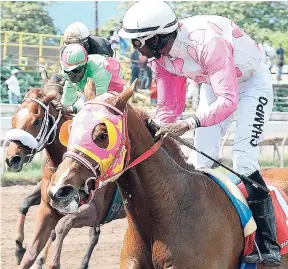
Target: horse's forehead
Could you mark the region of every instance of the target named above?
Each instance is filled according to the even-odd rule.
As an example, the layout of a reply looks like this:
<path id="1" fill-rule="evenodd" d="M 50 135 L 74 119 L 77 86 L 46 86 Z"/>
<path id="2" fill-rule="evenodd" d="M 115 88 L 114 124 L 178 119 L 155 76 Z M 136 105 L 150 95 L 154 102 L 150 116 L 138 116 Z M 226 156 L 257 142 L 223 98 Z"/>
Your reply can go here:
<path id="1" fill-rule="evenodd" d="M 29 115 L 30 111 L 29 111 L 28 107 L 24 107 L 20 108 L 16 114 L 17 118 L 20 122 L 22 121 Z"/>
<path id="2" fill-rule="evenodd" d="M 101 102 L 105 103 L 107 100 L 108 99 L 113 98 L 111 97 L 115 97 L 115 95 L 110 92 L 106 92 L 104 93 L 99 95 L 94 98 L 93 101 Z"/>
<path id="3" fill-rule="evenodd" d="M 31 88 L 25 95 L 25 97 L 28 97 L 37 98 L 40 93 L 41 89 L 39 88 Z"/>
<path id="4" fill-rule="evenodd" d="M 28 109 L 29 112 L 34 114 L 39 112 L 39 108 L 40 106 L 37 102 L 30 100 L 25 100 L 22 104 L 20 108 L 20 110 L 24 109 L 24 108 Z"/>

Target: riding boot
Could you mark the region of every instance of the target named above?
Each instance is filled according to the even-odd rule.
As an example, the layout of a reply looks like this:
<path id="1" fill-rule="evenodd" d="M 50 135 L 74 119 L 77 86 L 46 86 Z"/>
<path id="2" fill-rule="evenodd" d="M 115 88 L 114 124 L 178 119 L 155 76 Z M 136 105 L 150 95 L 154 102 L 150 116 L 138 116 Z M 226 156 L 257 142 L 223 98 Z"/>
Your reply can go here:
<path id="1" fill-rule="evenodd" d="M 280 253 L 280 247 L 277 242 L 276 233 L 276 222 L 275 218 L 273 205 L 271 196 L 260 193 L 259 190 L 252 189 L 251 185 L 245 184 L 249 195 L 249 199 L 248 202 L 259 231 L 259 241 L 258 245 L 263 260 L 261 262 L 259 255 L 257 251 L 251 254 L 244 257 L 244 260 L 249 263 L 255 263 L 262 262 L 265 265 L 271 267 L 277 267 L 281 265 L 282 261 Z M 266 185 L 262 177 L 258 171 L 257 171 L 248 177 L 266 187 Z"/>

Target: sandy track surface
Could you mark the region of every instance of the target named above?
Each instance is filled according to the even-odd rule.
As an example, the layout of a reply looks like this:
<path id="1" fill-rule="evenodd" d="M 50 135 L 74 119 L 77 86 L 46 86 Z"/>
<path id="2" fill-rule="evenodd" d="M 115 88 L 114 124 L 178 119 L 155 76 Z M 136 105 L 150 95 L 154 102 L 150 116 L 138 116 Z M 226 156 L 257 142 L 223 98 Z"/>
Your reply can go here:
<path id="1" fill-rule="evenodd" d="M 33 188 L 33 186 L 14 186 L 12 187 L 1 187 L 1 268 L 6 269 L 17 268 L 16 261 L 14 254 L 15 246 L 14 240 L 16 223 L 18 215 L 18 208 L 22 200 Z M 110 269 L 119 268 L 119 257 L 123 239 L 127 224 L 126 219 L 114 221 L 101 227 L 101 234 L 98 244 L 95 249 L 91 259 L 89 268 L 98 269 Z M 88 242 L 89 227 L 88 228 L 72 229 L 66 238 L 64 244 L 61 259 L 61 269 L 72 269 L 80 267 L 81 261 L 84 256 Z M 26 220 L 24 244 L 26 247 L 32 236 L 34 221 L 37 209 L 37 206 L 31 208 L 27 215 Z M 43 268 L 48 268 L 48 264 Z"/>

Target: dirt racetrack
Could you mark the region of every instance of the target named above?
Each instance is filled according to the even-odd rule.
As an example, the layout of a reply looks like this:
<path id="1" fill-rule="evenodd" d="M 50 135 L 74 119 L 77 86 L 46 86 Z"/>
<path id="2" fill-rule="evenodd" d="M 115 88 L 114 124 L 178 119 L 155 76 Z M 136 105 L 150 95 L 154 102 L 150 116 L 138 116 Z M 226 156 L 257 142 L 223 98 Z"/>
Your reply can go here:
<path id="1" fill-rule="evenodd" d="M 18 215 L 18 208 L 22 200 L 33 188 L 33 186 L 15 186 L 11 187 L 1 187 L 1 268 L 6 269 L 13 269 L 17 268 L 16 261 L 14 254 L 15 246 L 14 240 L 16 223 Z M 114 221 L 101 227 L 101 235 L 98 243 L 91 258 L 89 268 L 98 269 L 112 269 L 119 268 L 119 257 L 123 239 L 127 224 L 126 219 Z M 89 229 L 85 227 L 81 229 L 72 229 L 66 238 L 64 244 L 61 259 L 61 269 L 74 269 L 79 268 L 87 246 Z M 28 213 L 26 219 L 24 246 L 29 242 L 32 236 L 34 220 L 36 215 L 37 207 L 32 207 Z M 48 268 L 48 263 L 47 265 L 43 268 Z"/>

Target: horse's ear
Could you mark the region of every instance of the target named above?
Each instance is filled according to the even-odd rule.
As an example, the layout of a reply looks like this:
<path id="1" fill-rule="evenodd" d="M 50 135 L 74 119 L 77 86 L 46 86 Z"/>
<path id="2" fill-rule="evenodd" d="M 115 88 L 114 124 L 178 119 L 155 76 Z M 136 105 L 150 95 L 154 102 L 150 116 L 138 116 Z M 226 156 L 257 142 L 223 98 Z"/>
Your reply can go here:
<path id="1" fill-rule="evenodd" d="M 44 97 L 42 101 L 47 105 L 50 104 L 51 101 L 56 98 L 57 94 L 57 93 L 56 91 L 52 91 Z"/>
<path id="2" fill-rule="evenodd" d="M 123 112 L 126 106 L 129 99 L 131 98 L 133 94 L 137 84 L 138 78 L 136 78 L 130 86 L 119 94 L 117 98 L 114 106 L 118 108 L 119 110 Z"/>
<path id="3" fill-rule="evenodd" d="M 40 75 L 42 80 L 44 84 L 46 84 L 49 78 L 48 79 L 48 75 L 46 69 L 44 69 L 42 70 Z"/>
<path id="4" fill-rule="evenodd" d="M 96 87 L 94 81 L 89 77 L 88 76 L 86 84 L 84 88 L 84 94 L 87 101 L 90 100 L 94 99 L 96 96 Z"/>

